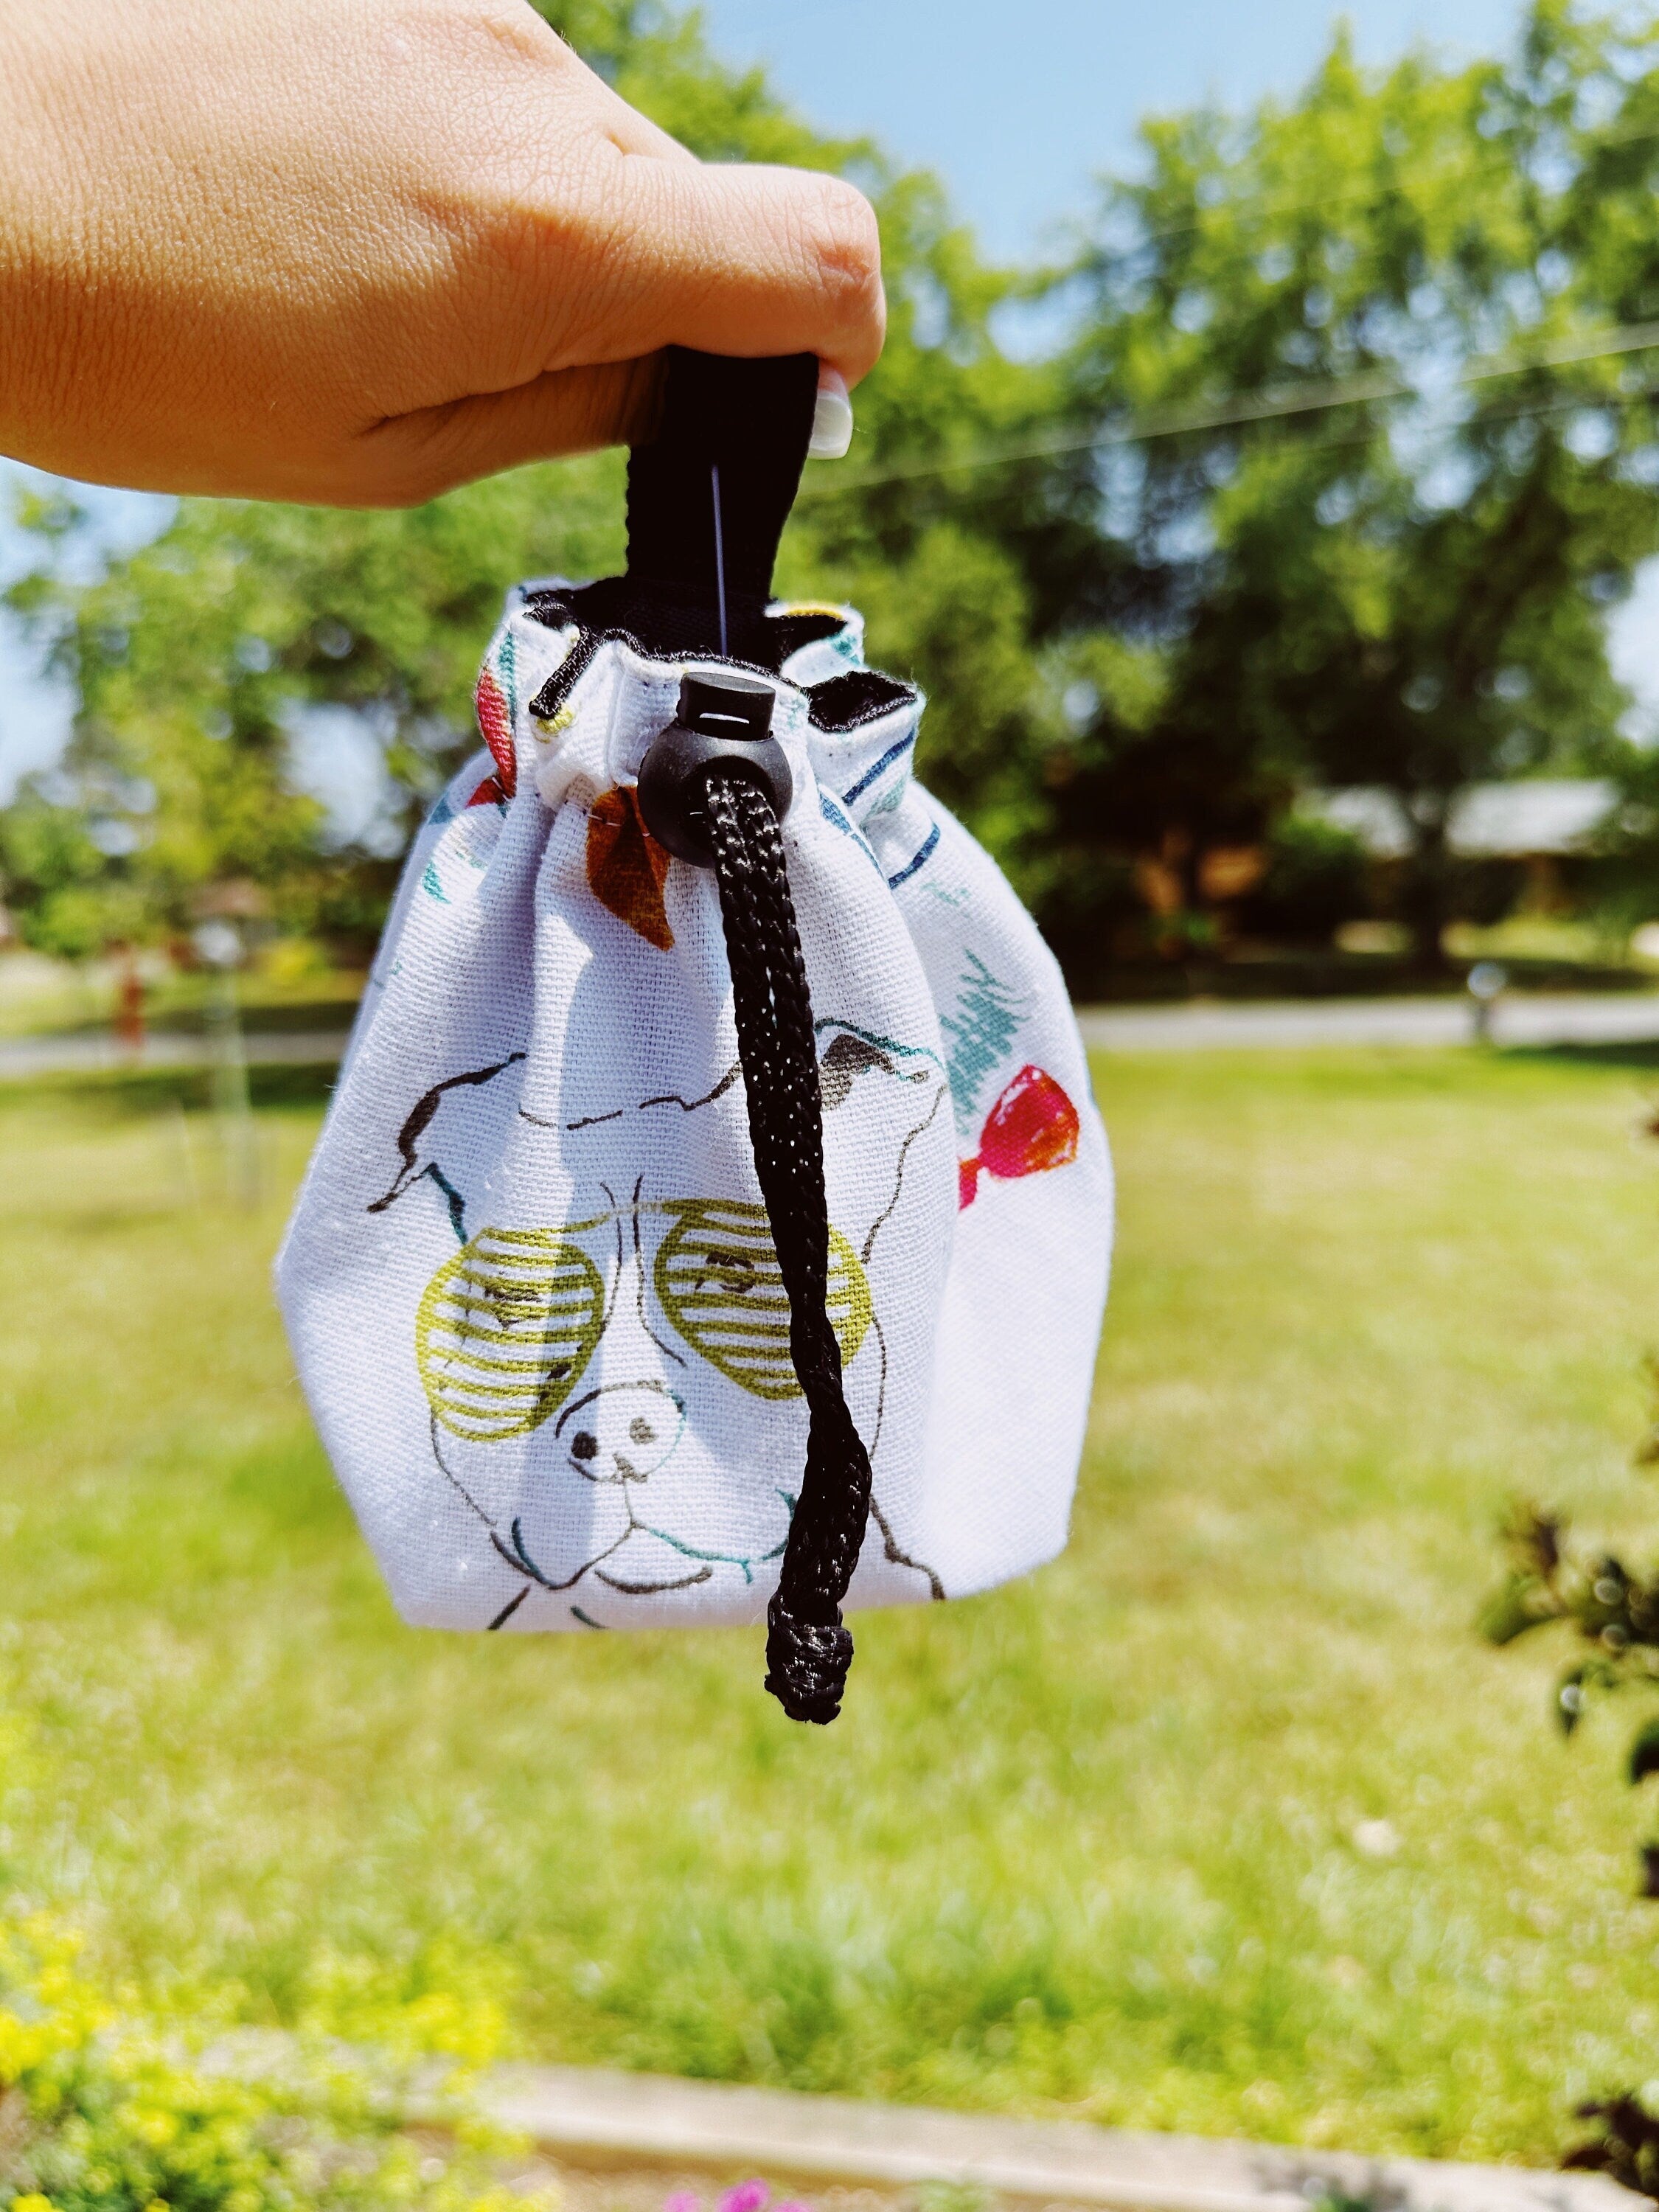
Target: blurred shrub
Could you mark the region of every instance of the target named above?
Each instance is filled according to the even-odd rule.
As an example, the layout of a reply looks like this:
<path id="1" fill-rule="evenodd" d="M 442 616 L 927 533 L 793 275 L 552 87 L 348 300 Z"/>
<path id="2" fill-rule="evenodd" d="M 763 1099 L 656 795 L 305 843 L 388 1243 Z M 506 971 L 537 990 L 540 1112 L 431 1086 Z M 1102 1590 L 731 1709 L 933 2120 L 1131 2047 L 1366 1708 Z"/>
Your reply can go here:
<path id="1" fill-rule="evenodd" d="M 1647 2110 L 1640 2096 L 1626 2095 L 1583 2103 L 1575 2109 L 1577 2117 L 1595 2123 L 1591 2136 L 1569 2151 L 1561 2162 L 1565 2168 L 1605 2172 L 1625 2189 L 1659 2201 L 1659 2121 Z"/>
<path id="2" fill-rule="evenodd" d="M 143 926 L 142 905 L 125 877 L 95 842 L 95 824 L 79 806 L 60 802 L 42 787 L 50 779 L 33 779 L 12 805 L 0 811 L 0 873 L 14 922 L 23 942 L 52 957 L 76 959 L 97 953 L 111 942 L 132 937 Z"/>
<path id="3" fill-rule="evenodd" d="M 1574 1734 L 1592 1697 L 1633 1686 L 1650 1692 L 1659 1682 L 1659 1572 L 1632 1571 L 1618 1556 L 1596 1551 L 1577 1555 L 1568 1549 L 1565 1519 L 1525 1504 L 1517 1508 L 1506 1534 L 1510 1563 L 1506 1578 L 1482 1607 L 1477 1625 L 1488 1641 L 1501 1647 L 1552 1623 L 1566 1624 L 1575 1633 L 1584 1655 L 1564 1672 L 1557 1686 L 1554 1711 L 1564 1735 Z M 1659 1716 L 1650 1715 L 1632 1738 L 1627 1759 L 1628 1780 L 1637 1787 L 1659 1773 Z M 1659 1899 L 1659 1840 L 1643 1845 L 1641 1895 Z M 1636 1454 L 1641 1465 L 1659 1460 L 1659 1417 Z"/>
<path id="4" fill-rule="evenodd" d="M 1274 823 L 1267 837 L 1267 867 L 1259 883 L 1239 905 L 1239 921 L 1251 935 L 1292 944 L 1328 944 L 1341 924 L 1369 915 L 1371 908 L 1367 855 L 1362 841 L 1347 829 L 1292 811 Z"/>
<path id="5" fill-rule="evenodd" d="M 450 2114 L 453 2148 L 446 2156 L 398 2133 L 396 2080 L 319 2040 L 191 2058 L 179 2037 L 131 2014 L 76 1971 L 75 1941 L 49 1921 L 0 1925 L 0 2202 L 18 2212 L 523 2212 L 526 2200 L 494 2185 L 490 2160 L 506 2147 L 466 2120 L 459 2102 Z M 380 2008 L 374 2024 L 388 2025 L 406 2053 L 434 2027 L 447 2044 L 473 2039 L 472 2059 L 487 2054 L 477 2042 L 477 2020 L 462 2021 L 452 2002 L 429 2021 L 407 2007 Z M 449 2093 L 457 2098 L 465 2084 L 454 2075 Z"/>

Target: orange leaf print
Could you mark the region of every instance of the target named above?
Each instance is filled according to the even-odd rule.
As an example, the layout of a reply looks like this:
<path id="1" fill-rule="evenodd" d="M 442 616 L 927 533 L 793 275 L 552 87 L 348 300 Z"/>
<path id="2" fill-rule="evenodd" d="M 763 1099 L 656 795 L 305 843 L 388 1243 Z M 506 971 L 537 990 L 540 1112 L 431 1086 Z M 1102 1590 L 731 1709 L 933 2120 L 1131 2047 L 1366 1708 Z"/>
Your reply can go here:
<path id="1" fill-rule="evenodd" d="M 586 859 L 589 886 L 599 901 L 648 943 L 660 950 L 669 950 L 675 943 L 664 906 L 663 890 L 672 856 L 647 831 L 640 815 L 636 791 L 629 786 L 611 788 L 596 800 L 589 812 Z"/>
<path id="2" fill-rule="evenodd" d="M 506 697 L 488 664 L 481 670 L 475 692 L 475 705 L 479 727 L 493 758 L 504 794 L 513 797 L 516 781 L 516 766 L 510 714 Z"/>

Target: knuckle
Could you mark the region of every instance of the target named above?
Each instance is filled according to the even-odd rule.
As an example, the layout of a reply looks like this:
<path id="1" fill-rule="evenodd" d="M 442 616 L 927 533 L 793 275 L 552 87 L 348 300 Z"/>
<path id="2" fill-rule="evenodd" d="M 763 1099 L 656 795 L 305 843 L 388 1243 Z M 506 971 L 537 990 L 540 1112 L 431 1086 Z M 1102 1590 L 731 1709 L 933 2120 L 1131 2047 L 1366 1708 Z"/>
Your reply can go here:
<path id="1" fill-rule="evenodd" d="M 879 234 L 875 212 L 864 195 L 842 179 L 825 177 L 799 213 L 799 242 L 807 274 L 823 300 L 829 332 L 848 347 L 849 364 L 861 371 L 878 352 L 885 321 Z"/>
<path id="2" fill-rule="evenodd" d="M 483 5 L 472 1 L 464 12 L 471 15 L 475 3 L 477 31 L 493 42 L 511 59 L 543 64 L 573 62 L 575 57 L 556 31 L 532 9 L 522 4 L 522 0 L 483 0 Z"/>
<path id="3" fill-rule="evenodd" d="M 392 419 L 377 426 L 355 455 L 361 478 L 350 504 L 405 510 L 425 503 L 467 477 L 466 451 L 470 426 L 465 403 L 457 403 Z"/>
<path id="4" fill-rule="evenodd" d="M 872 295 L 879 288 L 881 268 L 880 239 L 874 210 L 863 194 L 841 179 L 822 178 L 807 204 L 803 221 L 804 241 L 816 262 L 833 286 L 854 298 Z"/>
<path id="5" fill-rule="evenodd" d="M 527 64 L 537 69 L 575 63 L 569 47 L 533 9 L 520 0 L 408 0 L 392 10 L 394 32 L 403 41 L 423 44 L 434 58 L 473 72 L 505 67 L 507 74 L 495 80 L 506 83 Z"/>

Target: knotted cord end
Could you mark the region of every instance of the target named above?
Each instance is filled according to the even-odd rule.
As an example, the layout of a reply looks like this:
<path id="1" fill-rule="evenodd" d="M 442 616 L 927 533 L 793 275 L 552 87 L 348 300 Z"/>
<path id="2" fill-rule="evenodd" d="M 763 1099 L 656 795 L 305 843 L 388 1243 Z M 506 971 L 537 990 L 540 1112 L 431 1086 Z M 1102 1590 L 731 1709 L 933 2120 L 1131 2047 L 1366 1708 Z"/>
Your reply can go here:
<path id="1" fill-rule="evenodd" d="M 774 1596 L 769 1606 L 766 1689 L 777 1698 L 790 1719 L 826 1726 L 838 1716 L 854 1651 L 854 1637 L 838 1619 L 833 1625 L 802 1621 L 791 1613 L 780 1594 Z"/>

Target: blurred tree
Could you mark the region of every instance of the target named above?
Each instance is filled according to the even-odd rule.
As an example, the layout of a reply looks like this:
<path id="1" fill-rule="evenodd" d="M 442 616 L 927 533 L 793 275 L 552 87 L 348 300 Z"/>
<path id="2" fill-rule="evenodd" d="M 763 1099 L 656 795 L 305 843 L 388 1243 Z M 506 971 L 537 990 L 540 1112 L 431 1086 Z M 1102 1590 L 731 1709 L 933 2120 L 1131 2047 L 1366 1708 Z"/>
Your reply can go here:
<path id="1" fill-rule="evenodd" d="M 1605 615 L 1659 538 L 1654 361 L 1659 341 L 1659 33 L 1539 0 L 1524 21 L 1516 60 L 1443 71 L 1418 55 L 1377 78 L 1359 70 L 1344 33 L 1300 100 L 1236 120 L 1206 110 L 1146 125 L 1144 180 L 1109 185 L 1075 277 L 1085 321 L 1066 368 L 1070 420 L 1103 441 L 1087 467 L 1098 496 L 1102 546 L 1038 615 L 1060 635 L 1101 630 L 1141 647 L 1158 672 L 1125 702 L 1109 682 L 1065 744 L 1067 835 L 1108 852 L 1154 852 L 1177 869 L 1194 904 L 1205 848 L 1260 833 L 1297 780 L 1387 785 L 1403 799 L 1416 836 L 1402 897 L 1423 962 L 1436 962 L 1453 887 L 1445 832 L 1450 804 L 1469 780 L 1585 763 L 1626 703 L 1606 661 Z"/>
<path id="2" fill-rule="evenodd" d="M 96 796 L 89 787 L 64 788 L 49 777 L 33 778 L 15 803 L 0 812 L 0 872 L 15 909 L 25 921 L 29 940 L 37 949 L 68 959 L 85 958 L 117 942 L 146 933 L 144 904 L 122 865 L 125 854 L 109 846 L 130 848 L 133 833 L 124 813 L 102 818 L 92 811 Z M 147 786 L 139 793 L 118 793 L 117 797 L 148 799 Z M 115 824 L 115 834 L 99 834 L 106 820 Z"/>
<path id="3" fill-rule="evenodd" d="M 856 459 L 808 475 L 780 567 L 785 589 L 855 598 L 868 611 L 872 655 L 930 693 L 921 769 L 1010 867 L 1077 980 L 1095 981 L 1114 939 L 1179 953 L 1214 941 L 1217 909 L 1279 908 L 1224 859 L 1266 844 L 1279 890 L 1303 862 L 1272 830 L 1307 782 L 1386 784 L 1402 798 L 1416 838 L 1401 899 L 1426 963 L 1462 891 L 1445 844 L 1449 809 L 1469 780 L 1539 769 L 1632 767 L 1613 732 L 1626 702 L 1606 662 L 1605 617 L 1658 538 L 1659 34 L 1535 0 L 1513 60 L 1446 71 L 1419 57 L 1368 76 L 1341 39 L 1301 98 L 1235 119 L 1207 109 L 1146 125 L 1142 179 L 1108 186 L 1085 249 L 1069 269 L 1016 279 L 983 266 L 931 178 L 893 173 L 869 144 L 817 137 L 657 0 L 544 0 L 544 12 L 625 94 L 703 155 L 839 166 L 870 190 L 881 214 L 892 317 L 887 354 L 860 394 Z M 367 935 L 384 902 L 398 835 L 471 738 L 470 679 L 504 584 L 520 574 L 600 573 L 621 559 L 621 462 L 616 455 L 521 471 L 406 514 L 356 514 L 186 501 L 161 539 L 89 583 L 53 550 L 76 538 L 62 501 L 35 503 L 43 558 L 15 592 L 77 687 L 76 735 L 63 769 L 29 785 L 0 830 L 7 897 L 43 943 L 94 936 L 177 926 L 204 883 L 246 875 L 295 926 Z M 293 794 L 292 747 L 318 708 L 345 708 L 380 748 L 392 781 L 375 834 L 331 854 L 322 811 Z M 998 313 L 1025 297 L 1068 310 L 1071 337 L 1043 361 L 1012 360 L 994 342 Z"/>
<path id="4" fill-rule="evenodd" d="M 29 781 L 0 821 L 4 892 L 26 935 L 58 949 L 92 949 L 104 937 L 178 928 L 204 885 L 228 877 L 252 879 L 290 927 L 368 939 L 383 912 L 398 849 L 427 798 L 472 743 L 471 684 L 506 585 L 525 574 L 605 573 L 622 562 L 622 457 L 610 454 L 517 471 L 408 513 L 373 514 L 185 500 L 161 538 L 88 582 L 74 558 L 77 516 L 66 497 L 25 503 L 43 557 L 10 598 L 35 623 L 77 696 L 73 742 L 62 766 Z M 867 144 L 817 137 L 774 99 L 759 72 L 732 72 L 710 58 L 697 25 L 648 0 L 538 0 L 542 13 L 630 100 L 705 158 L 789 161 L 846 169 L 872 193 L 883 217 L 892 334 L 881 368 L 860 393 L 860 453 L 874 464 L 1017 428 L 1038 410 L 1035 374 L 1006 362 L 989 340 L 988 316 L 1007 286 L 980 267 L 931 179 L 894 175 Z M 931 532 L 897 502 L 871 496 L 836 508 L 808 500 L 780 573 L 811 593 L 856 586 L 872 601 L 876 642 L 941 698 L 932 753 L 965 811 L 1006 840 L 1023 824 L 1015 767 L 1042 685 L 1025 638 L 1024 586 L 1006 554 L 974 533 Z M 387 803 L 368 840 L 330 852 L 323 810 L 292 789 L 293 745 L 318 708 L 347 708 L 380 750 L 391 779 Z"/>
<path id="5" fill-rule="evenodd" d="M 229 877 L 258 885 L 280 921 L 296 929 L 372 938 L 388 893 L 397 852 L 424 801 L 472 743 L 471 680 L 507 580 L 556 565 L 604 566 L 620 538 L 619 461 L 604 455 L 562 468 L 519 471 L 404 514 L 313 509 L 236 501 L 185 501 L 161 536 L 87 583 L 48 558 L 12 592 L 12 600 L 52 638 L 53 658 L 73 680 L 77 705 L 72 743 L 61 767 L 29 779 L 0 822 L 6 895 L 24 933 L 46 947 L 70 949 L 57 914 L 64 899 L 95 939 L 98 914 L 86 867 L 88 839 L 107 856 L 97 888 L 111 901 L 110 936 L 166 933 L 185 925 L 202 890 Z M 322 705 L 353 711 L 389 770 L 388 807 L 367 847 L 331 850 L 323 807 L 293 789 L 292 757 L 307 712 Z M 61 501 L 26 502 L 22 520 L 52 542 L 73 544 L 76 518 Z"/>
<path id="6" fill-rule="evenodd" d="M 1340 924 L 1365 916 L 1370 909 L 1369 858 L 1362 841 L 1352 832 L 1316 817 L 1292 811 L 1281 816 L 1267 831 L 1261 876 L 1243 895 L 1241 919 L 1251 933 L 1272 942 L 1326 946 Z"/>
<path id="7" fill-rule="evenodd" d="M 920 684 L 930 702 L 917 754 L 920 775 L 1006 864 L 1028 897 L 1044 882 L 1053 826 L 1042 775 L 1056 710 L 1037 644 L 1036 578 L 1066 539 L 1092 543 L 1092 525 L 1078 530 L 1039 464 L 985 481 L 975 463 L 982 452 L 1030 441 L 1052 417 L 1059 396 L 1053 364 L 1010 360 L 992 334 L 995 312 L 1039 285 L 985 267 L 933 178 L 866 174 L 881 219 L 890 331 L 881 362 L 857 394 L 858 436 L 853 459 L 838 469 L 808 470 L 781 557 L 780 584 L 791 590 L 848 599 L 865 610 L 871 659 Z"/>

